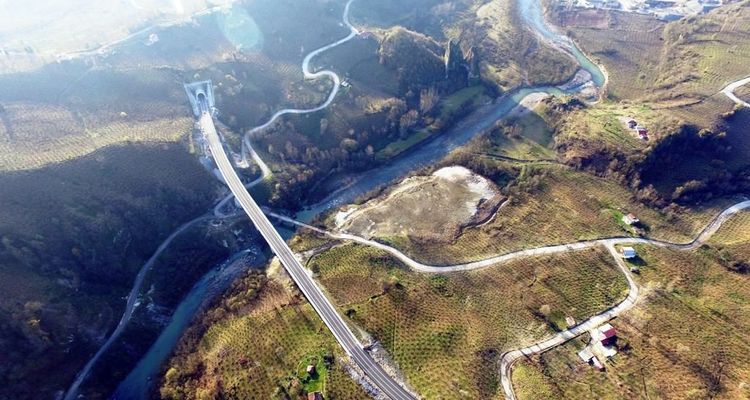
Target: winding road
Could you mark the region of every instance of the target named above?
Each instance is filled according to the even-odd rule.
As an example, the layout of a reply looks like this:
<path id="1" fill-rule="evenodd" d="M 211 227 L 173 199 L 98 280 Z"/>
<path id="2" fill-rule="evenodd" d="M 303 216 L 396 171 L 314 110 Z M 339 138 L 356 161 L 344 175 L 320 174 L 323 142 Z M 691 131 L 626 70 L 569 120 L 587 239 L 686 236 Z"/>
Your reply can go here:
<path id="1" fill-rule="evenodd" d="M 562 332 L 549 339 L 523 349 L 514 350 L 503 355 L 501 366 L 501 379 L 507 399 L 515 399 L 510 378 L 510 371 L 514 362 L 521 357 L 544 351 L 563 343 L 631 308 L 637 300 L 638 289 L 625 265 L 615 251 L 614 245 L 641 243 L 684 250 L 694 248 L 712 235 L 726 219 L 735 213 L 750 207 L 750 202 L 742 202 L 724 211 L 691 243 L 679 244 L 646 239 L 624 238 L 611 238 L 553 246 L 547 246 L 500 255 L 476 262 L 450 266 L 432 266 L 419 263 L 396 249 L 378 242 L 348 234 L 328 232 L 282 215 L 268 212 L 269 216 L 342 240 L 348 240 L 381 249 L 388 252 L 415 270 L 427 273 L 446 273 L 476 269 L 533 256 L 565 253 L 603 245 L 610 251 L 628 280 L 630 291 L 627 298 L 619 304 L 567 331 Z M 213 215 L 224 218 L 231 215 L 221 211 L 237 194 L 242 205 L 254 221 L 258 220 L 266 231 L 270 224 L 263 214 L 241 197 L 248 192 L 244 189 L 257 185 L 273 173 L 253 148 L 251 142 L 251 135 L 268 128 L 281 117 L 288 114 L 307 114 L 325 109 L 332 103 L 339 91 L 341 80 L 335 72 L 328 70 L 314 72 L 310 70 L 310 62 L 317 55 L 349 41 L 360 33 L 349 21 L 349 9 L 354 0 L 349 0 L 345 5 L 343 21 L 350 31 L 346 37 L 311 52 L 303 59 L 302 68 L 305 79 L 330 78 L 334 86 L 323 104 L 311 109 L 286 109 L 278 111 L 265 123 L 248 131 L 242 142 L 242 161 L 247 165 L 249 156 L 260 168 L 261 176 L 243 187 L 234 183 L 233 192 L 216 205 Z M 304 283 L 304 287 L 298 282 L 305 295 L 317 299 L 311 302 L 326 323 L 339 327 L 332 331 L 347 352 L 360 366 L 366 365 L 368 374 L 384 392 L 395 399 L 410 399 L 415 397 L 406 391 L 380 368 L 362 349 L 354 336 L 315 284 Z M 182 226 L 165 240 L 148 262 L 141 268 L 128 298 L 126 309 L 116 329 L 78 375 L 65 396 L 65 400 L 73 400 L 77 395 L 79 387 L 103 353 L 107 351 L 122 332 L 133 314 L 144 277 L 155 261 L 173 239 L 198 220 L 209 219 L 209 216 L 203 216 Z M 106 45 L 94 50 L 71 53 L 69 57 L 95 54 L 158 26 L 165 26 L 171 22 L 146 28 L 128 37 Z M 726 86 L 721 92 L 738 104 L 750 107 L 748 103 L 736 97 L 733 92 L 737 88 L 750 82 L 749 77 Z M 272 247 L 285 254 L 286 265 L 300 264 L 293 255 L 286 254 L 285 243 L 274 238 Z M 303 270 L 294 272 L 301 282 L 312 281 Z M 212 151 L 216 159 L 222 157 L 218 152 L 215 142 Z M 221 7 L 216 7 L 197 14 L 212 12 Z M 273 237 L 274 231 L 267 231 L 268 237 Z"/>
<path id="2" fill-rule="evenodd" d="M 337 73 L 330 70 L 323 70 L 316 72 L 310 71 L 310 64 L 313 58 L 324 52 L 350 41 L 360 33 L 351 23 L 349 17 L 350 7 L 354 0 L 348 0 L 345 6 L 342 19 L 343 23 L 349 30 L 349 34 L 345 37 L 315 50 L 306 55 L 302 63 L 302 71 L 305 79 L 313 80 L 321 78 L 328 78 L 333 82 L 333 86 L 325 102 L 316 107 L 308 109 L 297 109 L 291 108 L 283 109 L 273 114 L 266 123 L 250 129 L 245 135 L 242 142 L 243 165 L 249 165 L 248 154 L 261 170 L 261 176 L 244 186 L 249 189 L 255 186 L 271 176 L 272 172 L 254 149 L 251 142 L 251 135 L 271 127 L 281 116 L 295 114 L 308 114 L 326 109 L 334 100 L 340 89 L 341 80 Z M 221 210 L 235 197 L 231 193 L 214 207 L 214 214 L 219 218 L 228 215 Z"/>
<path id="3" fill-rule="evenodd" d="M 745 201 L 728 208 L 714 219 L 692 242 L 679 244 L 656 240 L 625 237 L 609 238 L 559 245 L 547 246 L 504 254 L 474 262 L 449 266 L 437 266 L 427 265 L 414 260 L 396 248 L 351 234 L 330 232 L 279 214 L 266 210 L 266 214 L 279 220 L 326 235 L 334 239 L 350 241 L 377 248 L 389 253 L 414 270 L 425 273 L 447 273 L 474 270 L 529 257 L 574 252 L 603 245 L 612 255 L 629 284 L 629 294 L 622 302 L 574 327 L 528 347 L 507 352 L 502 356 L 500 372 L 502 384 L 506 399 L 512 400 L 516 399 L 511 380 L 511 370 L 513 365 L 519 358 L 543 352 L 566 342 L 631 309 L 638 300 L 638 288 L 627 266 L 617 253 L 615 246 L 627 244 L 645 244 L 682 250 L 688 250 L 696 248 L 711 236 L 728 217 L 750 207 L 750 201 Z M 345 7 L 343 19 L 344 23 L 350 30 L 350 34 L 342 39 L 309 53 L 305 58 L 302 65 L 303 73 L 306 79 L 329 78 L 334 82 L 334 86 L 326 101 L 319 106 L 311 109 L 285 109 L 276 113 L 264 124 L 250 130 L 243 139 L 243 162 L 247 163 L 248 153 L 261 169 L 262 173 L 261 177 L 245 186 L 248 188 L 254 186 L 271 175 L 271 171 L 254 150 L 250 141 L 251 135 L 269 127 L 280 117 L 287 114 L 304 114 L 323 110 L 332 103 L 339 90 L 340 79 L 336 73 L 326 70 L 313 73 L 309 68 L 312 58 L 353 38 L 358 34 L 358 30 L 349 22 L 349 8 L 354 0 L 349 0 Z M 749 77 L 726 86 L 722 92 L 736 103 L 750 107 L 748 103 L 736 97 L 733 92 L 737 88 L 750 82 Z M 220 210 L 234 197 L 230 195 L 217 205 L 213 213 L 218 216 L 227 215 Z M 576 46 L 568 42 L 564 47 L 566 52 L 571 51 L 580 53 Z M 544 27 L 534 25 L 533 28 L 538 31 Z"/>
<path id="4" fill-rule="evenodd" d="M 651 239 L 624 237 L 607 238 L 560 245 L 548 246 L 513 252 L 488 258 L 480 261 L 449 266 L 436 266 L 426 265 L 412 259 L 396 248 L 351 234 L 331 232 L 267 210 L 268 215 L 279 220 L 340 240 L 350 241 L 380 249 L 387 252 L 414 270 L 425 273 L 447 273 L 480 269 L 534 256 L 568 253 L 590 248 L 602 246 L 610 252 L 627 281 L 629 288 L 628 296 L 616 305 L 592 317 L 570 329 L 558 333 L 551 337 L 527 347 L 503 353 L 500 370 L 501 380 L 506 400 L 516 400 L 511 381 L 511 368 L 518 359 L 543 352 L 560 345 L 606 322 L 631 309 L 638 301 L 639 289 L 622 257 L 618 253 L 615 246 L 630 244 L 643 244 L 679 250 L 692 250 L 703 244 L 734 214 L 750 208 L 750 200 L 746 200 L 729 207 L 716 216 L 692 241 L 685 243 L 675 243 Z"/>
<path id="5" fill-rule="evenodd" d="M 76 378 L 65 394 L 64 400 L 73 400 L 77 398 L 80 386 L 88 376 L 93 368 L 101 357 L 112 345 L 120 336 L 129 322 L 137 305 L 137 301 L 146 275 L 151 269 L 154 263 L 174 239 L 194 224 L 199 222 L 211 220 L 214 217 L 210 215 L 204 215 L 182 225 L 176 230 L 158 247 L 156 251 L 142 267 L 137 275 L 134 283 L 128 296 L 124 312 L 117 326 L 105 342 L 77 375 Z"/>
<path id="6" fill-rule="evenodd" d="M 675 243 L 651 239 L 627 237 L 615 237 L 576 242 L 567 244 L 544 246 L 536 248 L 517 251 L 495 256 L 482 260 L 466 263 L 447 266 L 434 266 L 421 263 L 411 258 L 399 250 L 391 246 L 355 235 L 328 231 L 296 220 L 287 216 L 266 210 L 266 214 L 279 220 L 325 235 L 334 239 L 350 241 L 380 249 L 387 252 L 415 271 L 427 273 L 445 273 L 475 270 L 509 262 L 523 258 L 572 252 L 599 246 L 610 246 L 630 244 L 645 244 L 681 250 L 688 250 L 696 248 L 710 238 L 728 218 L 737 213 L 750 207 L 750 199 L 736 204 L 726 209 L 714 218 L 710 224 L 705 227 L 693 241 L 686 243 Z"/>
<path id="7" fill-rule="evenodd" d="M 746 107 L 750 108 L 750 103 L 747 102 L 737 97 L 734 93 L 735 90 L 740 87 L 750 83 L 750 76 L 748 77 L 731 83 L 724 88 L 721 92 L 737 104 Z"/>

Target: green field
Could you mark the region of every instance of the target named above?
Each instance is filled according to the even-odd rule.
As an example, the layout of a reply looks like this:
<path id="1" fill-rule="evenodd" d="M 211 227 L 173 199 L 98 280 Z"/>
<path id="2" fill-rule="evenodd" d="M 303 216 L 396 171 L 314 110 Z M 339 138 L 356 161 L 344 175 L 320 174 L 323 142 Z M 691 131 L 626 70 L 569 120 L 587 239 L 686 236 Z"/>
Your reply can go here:
<path id="1" fill-rule="evenodd" d="M 466 151 L 484 155 L 521 161 L 547 161 L 557 159 L 553 147 L 554 129 L 549 124 L 544 105 L 539 105 L 534 108 L 520 115 L 512 117 L 506 121 L 500 122 L 489 132 L 474 139 L 465 147 Z"/>
<path id="2" fill-rule="evenodd" d="M 344 245 L 323 252 L 312 259 L 308 264 L 343 313 L 382 345 L 413 387 L 425 398 L 493 398 L 499 395 L 497 361 L 503 351 L 533 342 L 557 330 L 566 328 L 565 316 L 581 320 L 612 305 L 624 297 L 626 283 L 608 253 L 598 249 L 555 257 L 540 257 L 496 266 L 479 271 L 441 275 L 427 275 L 410 271 L 382 251 L 357 245 Z"/>

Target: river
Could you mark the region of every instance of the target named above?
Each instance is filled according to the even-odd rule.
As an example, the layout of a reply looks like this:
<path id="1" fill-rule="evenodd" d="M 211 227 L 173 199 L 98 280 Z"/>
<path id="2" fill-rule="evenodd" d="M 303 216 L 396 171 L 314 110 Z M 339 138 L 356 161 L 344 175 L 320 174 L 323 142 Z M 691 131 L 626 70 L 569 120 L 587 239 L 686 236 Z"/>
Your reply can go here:
<path id="1" fill-rule="evenodd" d="M 451 151 L 465 144 L 478 134 L 492 127 L 496 121 L 503 118 L 520 103 L 523 98 L 533 93 L 545 93 L 553 95 L 569 94 L 580 90 L 580 86 L 564 90 L 549 85 L 516 90 L 477 110 L 462 120 L 449 130 L 422 146 L 375 170 L 346 178 L 353 183 L 333 193 L 317 204 L 298 213 L 296 218 L 307 223 L 321 213 L 338 206 L 350 203 L 358 197 L 379 187 L 402 178 L 413 171 L 438 162 Z M 139 399 L 145 397 L 162 364 L 169 356 L 193 317 L 208 301 L 224 291 L 238 274 L 245 269 L 235 267 L 236 261 L 230 260 L 227 265 L 213 270 L 206 274 L 185 297 L 176 310 L 171 321 L 151 348 L 127 377 L 119 386 L 113 398 L 119 399 Z M 540 37 L 573 57 L 583 70 L 588 71 L 595 86 L 601 87 L 606 79 L 601 70 L 581 52 L 571 40 L 547 24 L 539 1 L 519 0 L 519 13 L 525 23 L 535 31 Z M 292 232 L 285 232 L 287 238 Z"/>
<path id="2" fill-rule="evenodd" d="M 402 178 L 411 172 L 435 163 L 442 159 L 451 151 L 465 144 L 478 134 L 490 128 L 517 106 L 528 95 L 534 93 L 544 93 L 553 95 L 570 94 L 579 91 L 582 87 L 578 85 L 565 91 L 557 87 L 545 86 L 518 89 L 499 98 L 492 104 L 482 107 L 463 119 L 446 132 L 441 134 L 433 140 L 384 166 L 372 171 L 368 171 L 346 179 L 352 182 L 346 185 L 342 182 L 338 186 L 343 188 L 334 192 L 317 204 L 308 208 L 297 214 L 297 219 L 304 222 L 309 222 L 321 213 L 336 207 L 353 202 L 358 197 L 377 188 Z M 544 40 L 573 57 L 582 69 L 589 73 L 595 86 L 600 88 L 607 80 L 600 68 L 584 55 L 582 51 L 568 38 L 546 23 L 540 0 L 518 0 L 520 17 L 530 27 Z"/>
<path id="3" fill-rule="evenodd" d="M 113 397 L 117 399 L 123 399 L 134 400 L 147 398 L 153 380 L 157 375 L 161 366 L 167 359 L 197 312 L 204 308 L 210 301 L 227 290 L 230 284 L 251 266 L 262 266 L 264 259 L 260 254 L 259 248 L 252 248 L 237 253 L 220 265 L 206 273 L 192 288 L 175 310 L 168 325 L 162 331 L 160 335 L 151 347 L 125 379 L 118 387 Z"/>

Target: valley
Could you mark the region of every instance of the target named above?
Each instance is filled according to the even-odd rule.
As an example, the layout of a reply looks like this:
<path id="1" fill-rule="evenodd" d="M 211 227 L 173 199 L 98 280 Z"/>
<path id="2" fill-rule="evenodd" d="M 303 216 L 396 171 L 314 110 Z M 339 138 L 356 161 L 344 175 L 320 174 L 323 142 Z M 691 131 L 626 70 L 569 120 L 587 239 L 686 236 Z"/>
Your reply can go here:
<path id="1" fill-rule="evenodd" d="M 212 398 L 227 397 L 293 399 L 318 393 L 327 398 L 437 398 L 681 398 L 698 393 L 720 399 L 747 396 L 740 332 L 722 340 L 718 331 L 743 331 L 741 287 L 748 277 L 744 230 L 750 174 L 747 162 L 747 53 L 743 49 L 747 0 L 673 22 L 611 10 L 588 11 L 585 17 L 552 2 L 453 1 L 415 0 L 405 4 L 304 0 L 242 2 L 155 28 L 160 40 L 147 44 L 127 39 L 103 51 L 25 71 L 21 68 L 0 75 L 7 90 L 0 96 L 0 163 L 4 211 L 0 275 L 9 300 L 0 309 L 1 345 L 10 363 L 0 371 L 3 397 L 30 398 L 32 393 L 69 398 Z M 617 353 L 599 374 L 576 358 L 591 330 L 608 321 L 618 328 Z M 211 79 L 216 109 L 202 108 L 216 122 L 215 138 L 191 118 L 181 83 Z M 723 328 L 705 332 L 705 350 L 675 328 L 683 320 L 685 332 L 718 320 Z M 255 202 L 253 221 L 268 217 L 276 225 L 251 225 L 232 195 Z M 672 383 L 665 359 L 686 372 Z M 30 384 L 41 372 L 51 376 L 40 388 Z M 648 380 L 635 361 L 648 359 Z M 268 239 L 287 271 L 264 245 Z M 621 259 L 632 245 L 636 260 Z M 658 344 L 672 340 L 676 351 Z"/>

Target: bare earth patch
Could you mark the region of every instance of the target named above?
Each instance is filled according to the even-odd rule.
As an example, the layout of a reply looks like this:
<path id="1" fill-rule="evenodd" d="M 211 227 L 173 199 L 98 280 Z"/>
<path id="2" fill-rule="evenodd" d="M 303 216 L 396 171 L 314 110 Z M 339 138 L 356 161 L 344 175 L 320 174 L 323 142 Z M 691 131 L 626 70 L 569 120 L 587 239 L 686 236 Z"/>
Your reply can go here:
<path id="1" fill-rule="evenodd" d="M 341 212 L 336 217 L 337 228 L 368 238 L 374 237 L 405 236 L 415 239 L 449 242 L 459 235 L 463 228 L 479 224 L 490 219 L 504 199 L 496 185 L 487 179 L 461 166 L 452 166 L 439 169 L 431 175 L 407 178 L 386 194 L 368 202 L 359 208 Z"/>

